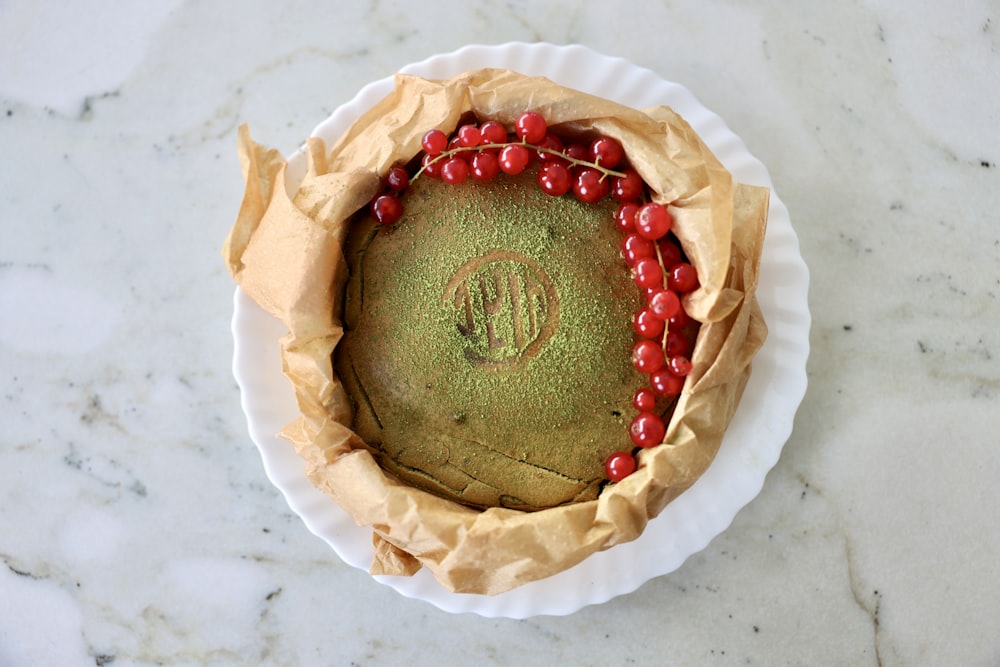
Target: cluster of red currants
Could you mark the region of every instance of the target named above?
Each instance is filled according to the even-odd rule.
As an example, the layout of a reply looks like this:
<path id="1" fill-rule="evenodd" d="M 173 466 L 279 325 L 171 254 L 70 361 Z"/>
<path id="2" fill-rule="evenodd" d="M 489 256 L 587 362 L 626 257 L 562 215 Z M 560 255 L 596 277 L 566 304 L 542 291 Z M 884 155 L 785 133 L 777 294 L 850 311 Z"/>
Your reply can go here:
<path id="1" fill-rule="evenodd" d="M 393 166 L 383 179 L 387 189 L 371 202 L 371 213 L 377 222 L 388 226 L 398 221 L 404 211 L 399 195 L 412 181 L 424 174 L 451 184 L 459 184 L 470 178 L 476 181 L 489 181 L 500 173 L 517 176 L 535 162 L 540 162 L 537 178 L 541 190 L 554 197 L 571 192 L 584 203 L 597 203 L 609 195 L 621 202 L 638 200 L 645 192 L 641 177 L 632 169 L 614 170 L 624 159 L 624 151 L 620 143 L 610 137 L 601 137 L 589 143 L 572 143 L 565 145 L 559 136 L 549 131 L 546 121 L 538 112 L 521 113 L 515 122 L 513 136 L 509 135 L 504 125 L 496 121 L 463 125 L 450 137 L 440 130 L 432 129 L 423 136 L 421 165 L 412 178 L 404 166 Z"/>
<path id="2" fill-rule="evenodd" d="M 645 296 L 645 304 L 634 316 L 633 325 L 638 341 L 633 348 L 632 361 L 637 370 L 649 376 L 649 385 L 636 391 L 632 403 L 639 412 L 630 424 L 629 433 L 633 444 L 640 448 L 649 448 L 660 444 L 665 436 L 666 426 L 657 408 L 659 398 L 672 400 L 678 396 L 692 367 L 690 359 L 691 344 L 684 332 L 692 322 L 682 304 L 682 296 L 698 287 L 697 273 L 694 266 L 684 260 L 681 250 L 670 231 L 673 223 L 669 210 L 657 203 L 624 202 L 616 211 L 616 225 L 623 232 L 622 255 L 632 270 L 633 279 Z M 620 481 L 635 471 L 637 463 L 632 452 L 620 451 L 609 456 L 605 463 L 606 476 L 613 481 Z"/>
<path id="3" fill-rule="evenodd" d="M 635 281 L 646 297 L 646 304 L 634 317 L 634 328 L 639 340 L 633 348 L 632 361 L 638 370 L 649 376 L 649 386 L 637 390 L 632 403 L 639 412 L 628 428 L 632 442 L 640 449 L 660 445 L 665 435 L 665 424 L 657 409 L 658 398 L 672 400 L 679 395 L 690 369 L 690 343 L 682 331 L 692 322 L 682 306 L 681 297 L 698 287 L 698 276 L 692 264 L 684 261 L 682 252 L 670 232 L 674 220 L 665 206 L 647 200 L 646 186 L 636 171 L 627 166 L 625 152 L 619 141 L 603 135 L 587 143 L 567 143 L 549 130 L 546 120 L 535 111 L 520 113 L 514 124 L 514 137 L 498 121 L 461 125 L 451 137 L 434 128 L 422 137 L 423 156 L 412 178 L 404 166 L 393 166 L 383 179 L 386 189 L 372 200 L 370 210 L 377 223 L 390 226 L 399 220 L 403 211 L 400 195 L 412 181 L 424 174 L 454 185 L 469 179 L 486 182 L 501 173 L 517 176 L 535 162 L 539 163 L 537 182 L 548 195 L 561 196 L 570 192 L 583 203 L 596 203 L 609 196 L 619 203 L 615 216 L 616 227 L 623 232 L 622 253 Z M 613 454 L 604 462 L 607 478 L 618 482 L 634 472 L 637 464 L 632 452 L 621 451 Z"/>

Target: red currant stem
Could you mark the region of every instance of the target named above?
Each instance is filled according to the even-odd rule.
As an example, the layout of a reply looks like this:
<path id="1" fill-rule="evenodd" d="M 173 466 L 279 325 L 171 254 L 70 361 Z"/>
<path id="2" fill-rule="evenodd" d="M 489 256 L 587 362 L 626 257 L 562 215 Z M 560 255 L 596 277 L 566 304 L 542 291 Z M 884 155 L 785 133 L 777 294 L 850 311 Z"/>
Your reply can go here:
<path id="1" fill-rule="evenodd" d="M 661 269 L 663 277 L 663 288 L 668 290 L 668 277 L 661 251 L 658 242 L 654 242 L 654 247 L 658 263 Z M 664 320 L 664 330 L 662 336 L 662 347 L 666 358 L 667 343 L 669 328 L 669 320 Z"/>
<path id="2" fill-rule="evenodd" d="M 565 160 L 574 166 L 585 166 L 594 168 L 602 173 L 602 178 L 609 176 L 613 176 L 621 178 L 628 177 L 625 173 L 600 166 L 598 161 L 591 162 L 570 157 L 559 151 L 545 147 L 537 146 L 532 146 L 535 150 L 557 156 Z"/>
<path id="3" fill-rule="evenodd" d="M 464 147 L 458 147 L 444 151 L 430 160 L 428 164 L 422 165 L 410 179 L 411 184 L 423 173 L 429 165 L 448 158 L 457 153 L 472 151 L 480 151 L 484 149 L 501 149 L 508 146 L 519 145 L 536 151 L 550 154 L 563 159 L 574 166 L 581 166 L 592 167 L 602 173 L 602 179 L 607 176 L 626 177 L 625 173 L 601 167 L 598 163 L 572 158 L 557 150 L 528 143 L 523 141 Z"/>

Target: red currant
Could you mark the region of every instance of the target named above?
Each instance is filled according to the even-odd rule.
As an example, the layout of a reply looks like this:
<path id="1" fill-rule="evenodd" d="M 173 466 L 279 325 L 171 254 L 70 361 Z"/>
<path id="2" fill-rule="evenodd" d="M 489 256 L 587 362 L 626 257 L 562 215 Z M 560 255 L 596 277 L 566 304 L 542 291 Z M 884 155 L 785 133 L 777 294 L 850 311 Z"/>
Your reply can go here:
<path id="1" fill-rule="evenodd" d="M 394 166 L 387 173 L 385 179 L 386 185 L 391 189 L 398 192 L 404 190 L 409 184 L 409 174 L 405 168 L 401 166 Z"/>
<path id="2" fill-rule="evenodd" d="M 655 257 L 655 249 L 652 242 L 633 233 L 624 237 L 622 241 L 622 254 L 626 262 L 630 266 L 634 266 L 639 260 L 651 258 Z"/>
<path id="3" fill-rule="evenodd" d="M 646 374 L 654 373 L 662 368 L 665 362 L 665 358 L 660 344 L 651 340 L 641 340 L 633 347 L 632 361 L 637 370 Z"/>
<path id="4" fill-rule="evenodd" d="M 684 378 L 676 375 L 669 370 L 669 368 L 665 368 L 650 374 L 650 386 L 652 390 L 656 395 L 666 397 L 673 397 L 679 395 L 683 388 L 684 382 Z"/>
<path id="5" fill-rule="evenodd" d="M 547 131 L 547 123 L 540 113 L 530 111 L 526 111 L 519 115 L 515 122 L 515 131 L 518 137 L 524 141 L 531 144 L 537 144 L 544 138 Z"/>
<path id="6" fill-rule="evenodd" d="M 671 268 L 668 275 L 668 284 L 671 288 L 683 293 L 689 292 L 695 289 L 698 285 L 697 271 L 690 263 L 678 263 Z"/>
<path id="7" fill-rule="evenodd" d="M 658 245 L 661 257 L 663 262 L 663 266 L 669 271 L 670 269 L 681 261 L 681 250 L 673 239 L 665 238 L 659 241 Z"/>
<path id="8" fill-rule="evenodd" d="M 499 144 L 507 143 L 507 132 L 504 126 L 499 122 L 490 120 L 483 123 L 480 129 L 481 141 L 482 145 Z"/>
<path id="9" fill-rule="evenodd" d="M 661 418 L 654 413 L 648 412 L 642 412 L 633 419 L 630 426 L 630 436 L 634 444 L 643 448 L 648 448 L 661 444 L 665 435 L 665 426 Z"/>
<path id="10" fill-rule="evenodd" d="M 654 313 L 651 308 L 647 307 L 638 311 L 634 317 L 633 325 L 636 334 L 642 338 L 649 339 L 656 339 L 663 333 L 665 326 L 665 321 Z"/>
<path id="11" fill-rule="evenodd" d="M 457 150 L 463 147 L 458 136 L 456 135 L 451 138 L 446 149 L 449 151 L 455 151 L 451 158 L 458 158 L 470 163 L 474 151 L 462 150 Z"/>
<path id="12" fill-rule="evenodd" d="M 522 145 L 509 145 L 501 149 L 499 156 L 499 164 L 500 170 L 509 175 L 517 175 L 524 171 L 530 160 L 530 153 L 528 149 Z"/>
<path id="13" fill-rule="evenodd" d="M 563 151 L 563 144 L 560 138 L 554 134 L 548 133 L 537 145 L 542 148 L 548 149 L 556 152 L 540 151 L 536 151 L 536 156 L 539 161 L 544 162 L 559 160 L 561 159 L 560 153 Z"/>
<path id="14" fill-rule="evenodd" d="M 614 169 L 624 158 L 624 151 L 620 143 L 616 140 L 610 137 L 603 136 L 594 140 L 589 147 L 589 155 L 594 162 L 607 169 Z"/>
<path id="15" fill-rule="evenodd" d="M 401 216 L 403 208 L 400 199 L 394 194 L 383 194 L 373 200 L 370 207 L 373 216 L 377 222 L 383 225 L 389 225 L 397 221 Z"/>
<path id="16" fill-rule="evenodd" d="M 635 214 L 638 208 L 637 204 L 631 203 L 622 203 L 617 210 L 615 216 L 616 227 L 623 233 L 627 234 L 635 231 Z"/>
<path id="17" fill-rule="evenodd" d="M 472 124 L 468 124 L 460 127 L 457 132 L 458 142 L 461 147 L 474 147 L 480 145 L 482 137 L 480 128 Z"/>
<path id="18" fill-rule="evenodd" d="M 571 186 L 571 177 L 569 168 L 563 162 L 545 162 L 538 171 L 538 182 L 543 191 L 547 194 L 554 196 L 560 196 L 566 194 L 569 190 Z"/>
<path id="19" fill-rule="evenodd" d="M 663 289 L 659 289 L 649 298 L 649 308 L 656 317 L 662 320 L 667 320 L 678 312 L 681 308 L 681 304 L 677 293 L 671 290 Z"/>
<path id="20" fill-rule="evenodd" d="M 689 325 L 692 321 L 690 317 L 684 309 L 682 303 L 682 308 L 673 316 L 667 320 L 668 324 L 671 329 L 681 329 Z"/>
<path id="21" fill-rule="evenodd" d="M 427 153 L 422 159 L 422 165 L 425 173 L 432 178 L 438 178 L 441 174 L 441 170 L 444 160 L 438 158 Z"/>
<path id="22" fill-rule="evenodd" d="M 597 203 L 607 196 L 610 186 L 608 181 L 601 172 L 596 169 L 585 167 L 574 171 L 572 188 L 575 195 L 579 200 L 589 204 Z"/>
<path id="23" fill-rule="evenodd" d="M 666 355 L 670 357 L 681 355 L 687 355 L 689 351 L 689 344 L 687 338 L 679 331 L 670 330 L 667 334 L 665 349 Z"/>
<path id="24" fill-rule="evenodd" d="M 641 412 L 652 412 L 656 406 L 656 396 L 650 388 L 639 388 L 635 394 L 632 403 L 635 408 Z"/>
<path id="25" fill-rule="evenodd" d="M 611 194 L 612 198 L 619 202 L 632 202 L 637 200 L 641 197 L 643 189 L 643 182 L 638 173 L 633 170 L 625 170 L 626 177 L 614 177 L 612 181 Z"/>
<path id="26" fill-rule="evenodd" d="M 668 361 L 668 367 L 671 372 L 678 376 L 684 377 L 689 374 L 692 368 L 691 361 L 685 356 L 678 355 L 671 357 Z"/>
<path id="27" fill-rule="evenodd" d="M 441 168 L 441 176 L 442 180 L 451 185 L 456 185 L 462 183 L 470 174 L 469 163 L 463 159 L 456 156 L 450 158 L 445 161 Z"/>
<path id="28" fill-rule="evenodd" d="M 651 240 L 657 240 L 665 236 L 669 231 L 672 223 L 672 219 L 667 209 L 660 204 L 656 203 L 647 203 L 640 207 L 636 215 L 636 231 L 642 236 Z"/>
<path id="29" fill-rule="evenodd" d="M 612 454 L 605 460 L 605 469 L 607 478 L 613 482 L 619 482 L 633 473 L 636 468 L 636 463 L 635 459 L 630 452 L 619 451 Z"/>
<path id="30" fill-rule="evenodd" d="M 438 129 L 432 129 L 425 133 L 422 139 L 421 144 L 424 151 L 431 156 L 436 156 L 445 150 L 448 144 L 448 137 L 444 132 Z"/>
<path id="31" fill-rule="evenodd" d="M 470 164 L 470 174 L 474 180 L 482 182 L 490 180 L 496 176 L 499 172 L 499 164 L 495 154 L 487 152 L 478 152 L 473 158 Z"/>
<path id="32" fill-rule="evenodd" d="M 649 288 L 662 285 L 662 272 L 658 262 L 654 259 L 650 258 L 644 258 L 638 260 L 634 265 L 632 273 L 634 282 L 641 288 Z"/>
<path id="33" fill-rule="evenodd" d="M 576 160 L 582 162 L 587 160 L 588 156 L 588 150 L 586 146 L 581 144 L 572 144 L 564 148 L 564 155 L 571 160 Z"/>

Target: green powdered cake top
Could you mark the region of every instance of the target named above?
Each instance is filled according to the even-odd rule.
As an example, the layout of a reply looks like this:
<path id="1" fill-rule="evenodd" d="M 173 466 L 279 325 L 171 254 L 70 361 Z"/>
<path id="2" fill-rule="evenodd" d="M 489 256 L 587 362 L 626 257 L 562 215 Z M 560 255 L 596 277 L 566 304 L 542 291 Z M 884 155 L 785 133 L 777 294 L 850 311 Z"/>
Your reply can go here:
<path id="1" fill-rule="evenodd" d="M 641 300 L 617 249 L 620 236 L 613 225 L 614 201 L 588 206 L 569 196 L 552 198 L 539 190 L 532 174 L 453 186 L 426 177 L 414 183 L 404 197 L 404 216 L 389 232 L 372 233 L 372 222 L 363 222 L 352 233 L 347 252 L 352 271 L 346 313 L 348 330 L 337 361 L 358 406 L 355 430 L 382 452 L 383 466 L 411 482 L 473 505 L 501 504 L 532 509 L 595 496 L 603 477 L 603 461 L 611 452 L 631 449 L 627 426 L 631 395 L 644 381 L 629 361 L 633 340 L 631 319 Z"/>

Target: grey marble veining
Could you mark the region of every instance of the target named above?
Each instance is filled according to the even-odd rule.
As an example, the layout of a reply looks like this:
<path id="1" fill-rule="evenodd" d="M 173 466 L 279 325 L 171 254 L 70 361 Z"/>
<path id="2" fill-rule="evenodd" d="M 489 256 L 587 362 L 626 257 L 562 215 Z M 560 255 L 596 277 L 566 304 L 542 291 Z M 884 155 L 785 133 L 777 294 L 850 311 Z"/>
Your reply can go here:
<path id="1" fill-rule="evenodd" d="M 430 10 L 413 3 L 264 3 L 180 2 L 99 8 L 17 0 L 0 5 L 0 499 L 0 665 L 344 665 L 519 664 L 1000 665 L 1000 535 L 994 518 L 1000 502 L 1000 332 L 1000 10 L 995 3 L 809 3 L 793 13 L 784 2 L 636 2 L 627 13 L 611 3 L 443 3 Z M 438 51 L 510 40 L 580 43 L 629 60 L 685 85 L 732 127 L 768 168 L 793 221 L 812 275 L 810 386 L 783 454 L 761 493 L 707 549 L 635 592 L 566 617 L 514 621 L 450 615 L 403 597 L 343 563 L 301 524 L 267 480 L 246 429 L 231 368 L 231 285 L 218 253 L 242 195 L 234 128 L 248 121 L 257 139 L 289 153 L 317 123 L 364 85 Z"/>

